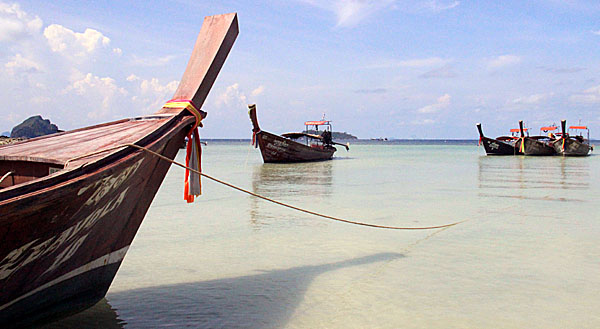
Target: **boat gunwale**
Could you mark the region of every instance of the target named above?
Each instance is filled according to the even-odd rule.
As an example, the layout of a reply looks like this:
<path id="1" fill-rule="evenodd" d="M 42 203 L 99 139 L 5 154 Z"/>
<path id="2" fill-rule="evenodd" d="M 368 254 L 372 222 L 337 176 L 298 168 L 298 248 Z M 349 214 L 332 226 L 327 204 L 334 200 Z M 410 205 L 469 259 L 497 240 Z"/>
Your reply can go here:
<path id="1" fill-rule="evenodd" d="M 106 170 L 110 167 L 123 161 L 127 161 L 131 157 L 143 151 L 139 149 L 129 146 L 123 146 L 123 148 L 112 151 L 107 151 L 107 154 L 76 166 L 64 168 L 55 173 L 12 186 L 0 189 L 0 206 L 10 203 L 19 199 L 31 197 L 63 186 L 84 178 L 100 171 Z M 191 114 L 184 112 L 177 115 L 167 115 L 171 118 L 154 130 L 132 143 L 138 145 L 146 147 L 150 147 L 160 140 L 164 136 L 172 135 L 179 126 L 191 125 L 195 122 L 195 118 Z M 89 128 L 105 126 L 106 124 L 92 126 L 67 132 L 81 131 Z M 108 124 L 119 123 L 128 121 L 131 119 L 122 119 Z"/>

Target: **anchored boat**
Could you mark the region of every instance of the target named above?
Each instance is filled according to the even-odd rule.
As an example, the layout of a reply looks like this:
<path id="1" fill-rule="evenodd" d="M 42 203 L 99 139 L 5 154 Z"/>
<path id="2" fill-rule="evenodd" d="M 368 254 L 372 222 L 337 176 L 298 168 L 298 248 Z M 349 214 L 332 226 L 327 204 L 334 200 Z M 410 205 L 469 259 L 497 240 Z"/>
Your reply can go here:
<path id="1" fill-rule="evenodd" d="M 525 137 L 523 129 L 523 122 L 521 119 L 519 122 L 519 127 L 521 134 L 521 141 L 519 145 L 521 152 L 526 155 L 541 156 L 547 156 L 555 154 L 555 150 L 549 143 L 553 140 L 546 136 L 537 136 Z"/>
<path id="2" fill-rule="evenodd" d="M 552 146 L 557 154 L 565 156 L 587 156 L 593 148 L 589 142 L 589 130 L 587 126 L 570 126 L 568 131 L 573 131 L 576 133 L 571 134 L 566 131 L 566 120 L 561 120 L 561 124 L 562 132 L 559 138 L 552 142 Z M 585 130 L 587 133 L 587 139 L 582 135 Z"/>
<path id="3" fill-rule="evenodd" d="M 332 139 L 331 122 L 325 120 L 304 122 L 307 128 L 306 132 L 277 135 L 261 130 L 258 123 L 256 111 L 256 104 L 248 105 L 250 119 L 253 126 L 253 130 L 252 144 L 260 149 L 263 160 L 266 163 L 302 162 L 327 160 L 331 159 L 336 149 L 333 145 L 340 145 L 349 150 L 348 145 L 335 142 Z M 325 129 L 320 135 L 308 133 L 308 127 L 312 126 L 318 131 L 318 127 L 325 127 Z M 305 139 L 306 144 L 295 140 Z"/>
<path id="4" fill-rule="evenodd" d="M 477 123 L 477 127 L 480 135 L 479 144 L 483 145 L 487 155 L 514 155 L 523 154 L 520 150 L 519 146 L 521 141 L 515 134 L 520 131 L 517 129 L 510 129 L 511 136 L 500 136 L 494 139 L 484 136 L 481 125 L 481 123 Z M 523 131 L 527 131 L 526 127 Z"/>
<path id="5" fill-rule="evenodd" d="M 0 323 L 0 327 L 18 327 L 75 313 L 93 305 L 104 297 L 170 165 L 171 164 L 144 150 L 150 150 L 170 159 L 174 158 L 186 136 L 197 140 L 198 135 L 194 132 L 206 114 L 199 110 L 212 86 L 238 34 L 237 14 L 206 16 L 185 72 L 172 101 L 153 115 L 126 119 L 46 136 L 0 147 Z"/>

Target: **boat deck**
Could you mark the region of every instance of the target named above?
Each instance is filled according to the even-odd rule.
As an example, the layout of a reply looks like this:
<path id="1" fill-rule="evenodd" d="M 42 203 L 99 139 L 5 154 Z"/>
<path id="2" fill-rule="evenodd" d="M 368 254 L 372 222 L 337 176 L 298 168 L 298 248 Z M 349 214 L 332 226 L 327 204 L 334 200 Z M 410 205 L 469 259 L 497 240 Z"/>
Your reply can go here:
<path id="1" fill-rule="evenodd" d="M 71 159 L 87 154 L 124 144 L 136 142 L 156 129 L 166 122 L 173 115 L 153 115 L 153 116 L 125 119 L 113 122 L 36 138 L 12 144 L 0 146 L 0 161 L 17 161 L 40 162 L 63 166 Z M 87 157 L 83 159 L 69 162 L 69 167 L 81 164 L 82 161 L 86 162 L 107 155 L 105 153 Z"/>

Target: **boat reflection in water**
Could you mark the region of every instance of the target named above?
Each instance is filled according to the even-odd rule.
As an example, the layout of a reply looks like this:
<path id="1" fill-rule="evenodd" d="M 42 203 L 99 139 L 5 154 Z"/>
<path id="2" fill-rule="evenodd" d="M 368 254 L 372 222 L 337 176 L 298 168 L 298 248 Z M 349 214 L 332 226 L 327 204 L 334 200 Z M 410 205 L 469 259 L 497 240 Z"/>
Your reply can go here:
<path id="1" fill-rule="evenodd" d="M 84 311 L 69 317 L 39 327 L 38 329 L 65 329 L 76 328 L 99 329 L 120 329 L 125 327 L 127 323 L 119 318 L 116 311 L 108 302 L 106 298 L 104 298 L 92 307 Z"/>
<path id="2" fill-rule="evenodd" d="M 265 164 L 256 166 L 253 171 L 252 192 L 270 198 L 300 206 L 302 205 L 311 206 L 331 197 L 333 181 L 333 162 L 328 160 L 323 162 L 312 162 L 277 164 Z M 258 226 L 281 220 L 280 212 L 272 208 L 274 206 L 259 198 L 251 198 L 251 206 L 250 215 L 252 224 Z M 291 210 L 285 221 L 292 220 L 298 216 L 306 216 Z"/>
<path id="3" fill-rule="evenodd" d="M 583 201 L 585 192 L 590 189 L 590 164 L 583 158 L 545 157 L 524 157 L 498 158 L 481 156 L 478 161 L 479 169 L 478 178 L 479 196 L 492 198 L 510 198 L 532 200 L 559 201 Z"/>

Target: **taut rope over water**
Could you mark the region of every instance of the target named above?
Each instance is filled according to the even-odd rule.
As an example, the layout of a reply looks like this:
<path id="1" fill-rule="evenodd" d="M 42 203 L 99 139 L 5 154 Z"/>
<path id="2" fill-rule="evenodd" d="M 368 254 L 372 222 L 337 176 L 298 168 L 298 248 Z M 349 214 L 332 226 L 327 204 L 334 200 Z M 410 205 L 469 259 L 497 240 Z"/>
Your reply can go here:
<path id="1" fill-rule="evenodd" d="M 199 171 L 185 165 L 162 155 L 147 148 L 139 145 L 128 143 L 83 155 L 69 160 L 65 163 L 65 167 L 71 161 L 113 150 L 129 146 L 136 148 L 149 153 L 161 159 L 181 167 L 216 182 L 252 196 L 292 209 L 316 216 L 346 223 L 351 224 L 376 228 L 399 230 L 425 230 L 451 227 L 466 221 L 464 220 L 443 225 L 419 227 L 403 227 L 380 225 L 361 222 L 344 219 L 323 214 L 298 207 L 275 200 L 255 193 L 218 179 Z"/>

